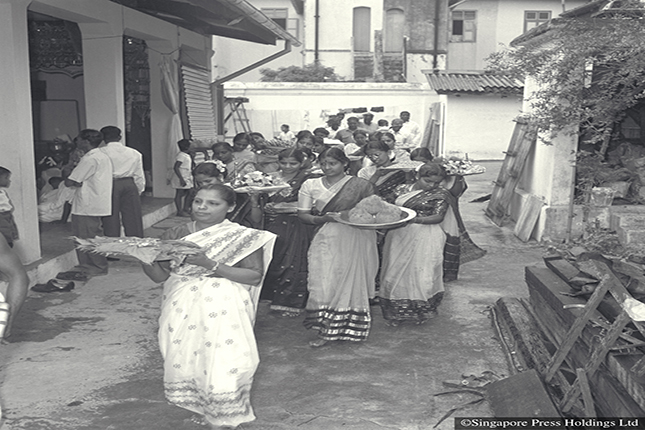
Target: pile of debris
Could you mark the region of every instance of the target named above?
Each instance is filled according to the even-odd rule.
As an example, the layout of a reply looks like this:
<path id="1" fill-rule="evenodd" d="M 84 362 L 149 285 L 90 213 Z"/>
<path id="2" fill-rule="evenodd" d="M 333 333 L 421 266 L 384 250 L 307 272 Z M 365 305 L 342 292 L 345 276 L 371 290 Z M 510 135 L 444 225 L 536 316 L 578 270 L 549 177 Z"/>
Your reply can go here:
<path id="1" fill-rule="evenodd" d="M 525 276 L 529 291 L 529 300 L 506 298 L 499 299 L 494 308 L 494 320 L 510 363 L 517 372 L 536 371 L 561 416 L 586 417 L 645 417 L 645 323 L 645 304 L 641 301 L 645 296 L 645 265 L 622 258 L 611 257 L 595 252 L 582 252 L 574 256 L 553 254 L 544 257 L 545 265 L 526 267 Z"/>

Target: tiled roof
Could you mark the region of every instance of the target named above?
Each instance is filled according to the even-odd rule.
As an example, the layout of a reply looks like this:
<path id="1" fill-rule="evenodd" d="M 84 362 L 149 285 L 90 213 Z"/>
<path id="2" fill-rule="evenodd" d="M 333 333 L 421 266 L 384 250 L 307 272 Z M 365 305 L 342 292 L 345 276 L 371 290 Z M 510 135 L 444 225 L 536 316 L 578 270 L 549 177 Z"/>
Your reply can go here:
<path id="1" fill-rule="evenodd" d="M 506 75 L 494 74 L 479 72 L 452 72 L 440 71 L 438 72 L 425 72 L 427 78 L 432 89 L 441 94 L 452 93 L 521 93 L 523 88 L 523 82 Z"/>

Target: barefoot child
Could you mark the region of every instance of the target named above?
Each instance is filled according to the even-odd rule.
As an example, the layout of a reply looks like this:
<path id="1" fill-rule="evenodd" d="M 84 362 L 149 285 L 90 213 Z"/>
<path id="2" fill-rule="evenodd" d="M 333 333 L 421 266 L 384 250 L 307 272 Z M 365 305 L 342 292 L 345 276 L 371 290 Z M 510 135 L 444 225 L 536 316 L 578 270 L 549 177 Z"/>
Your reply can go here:
<path id="1" fill-rule="evenodd" d="M 189 216 L 186 209 L 186 198 L 189 194 L 189 192 L 193 185 L 192 170 L 192 160 L 188 152 L 191 145 L 191 141 L 187 139 L 183 139 L 177 142 L 180 152 L 177 154 L 175 163 L 173 167 L 174 174 L 171 180 L 171 186 L 176 189 L 174 201 L 177 211 L 177 216 Z"/>
<path id="2" fill-rule="evenodd" d="M 11 172 L 4 167 L 0 167 L 0 273 L 8 277 L 8 286 L 5 294 L 7 306 L 2 307 L 7 310 L 9 314 L 6 320 L 2 318 L 0 324 L 0 340 L 9 337 L 12 324 L 26 298 L 29 281 L 27 274 L 16 252 L 13 248 L 14 241 L 18 239 L 18 232 L 13 215 L 13 206 L 6 190 L 11 185 Z M 5 320 L 7 324 L 2 324 Z"/>

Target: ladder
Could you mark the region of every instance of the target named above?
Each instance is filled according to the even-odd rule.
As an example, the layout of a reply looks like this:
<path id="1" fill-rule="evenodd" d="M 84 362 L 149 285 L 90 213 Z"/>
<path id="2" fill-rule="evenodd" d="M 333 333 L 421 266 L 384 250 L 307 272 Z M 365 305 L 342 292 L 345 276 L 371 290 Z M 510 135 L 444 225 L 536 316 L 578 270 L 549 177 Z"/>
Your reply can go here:
<path id="1" fill-rule="evenodd" d="M 234 135 L 242 132 L 247 133 L 251 132 L 250 124 L 244 104 L 250 101 L 245 97 L 240 97 L 230 98 L 226 97 L 224 101 L 225 113 L 224 121 L 225 127 L 227 122 L 232 119 L 233 130 L 227 128 L 227 137 L 230 131 L 234 131 Z"/>
<path id="2" fill-rule="evenodd" d="M 589 360 L 584 367 L 575 369 L 575 378 L 572 384 L 564 389 L 564 395 L 559 405 L 562 412 L 567 412 L 571 410 L 578 399 L 582 399 L 584 416 L 590 418 L 595 417 L 592 394 L 590 390 L 588 381 L 600 367 L 609 352 L 616 349 L 634 349 L 645 345 L 637 339 L 623 333 L 625 326 L 631 322 L 641 334 L 645 336 L 645 327 L 642 323 L 632 320 L 623 308 L 612 324 L 607 324 L 605 334 L 592 349 Z M 584 307 L 583 311 L 577 318 L 548 364 L 545 374 L 545 382 L 549 383 L 560 369 L 574 344 L 579 338 L 584 327 L 587 323 L 607 292 L 609 292 L 620 305 L 631 296 L 621 282 L 605 263 L 597 261 L 589 261 L 580 269 L 598 278 L 600 282 Z M 630 370 L 640 377 L 645 374 L 645 358 L 641 358 Z M 632 343 L 620 348 L 615 346 L 619 337 L 627 340 Z"/>

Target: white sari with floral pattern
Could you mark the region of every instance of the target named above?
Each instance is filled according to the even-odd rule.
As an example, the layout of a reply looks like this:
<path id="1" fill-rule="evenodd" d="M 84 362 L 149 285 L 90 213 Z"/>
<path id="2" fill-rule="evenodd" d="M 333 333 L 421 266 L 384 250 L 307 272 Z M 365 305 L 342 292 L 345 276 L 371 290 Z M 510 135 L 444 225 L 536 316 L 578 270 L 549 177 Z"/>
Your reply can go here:
<path id="1" fill-rule="evenodd" d="M 159 342 L 164 361 L 164 386 L 166 397 L 171 403 L 203 415 L 210 424 L 218 426 L 235 426 L 255 419 L 250 402 L 250 391 L 253 377 L 259 363 L 259 358 L 253 330 L 261 283 L 252 286 L 234 282 L 220 277 L 210 277 L 211 273 L 202 267 L 185 264 L 174 268 L 164 286 L 162 309 L 159 328 Z M 262 250 L 263 275 L 270 264 L 275 237 L 272 233 L 247 228 L 226 220 L 218 225 L 192 233 L 183 238 L 205 248 L 207 257 L 224 264 L 235 265 L 258 250 Z"/>

